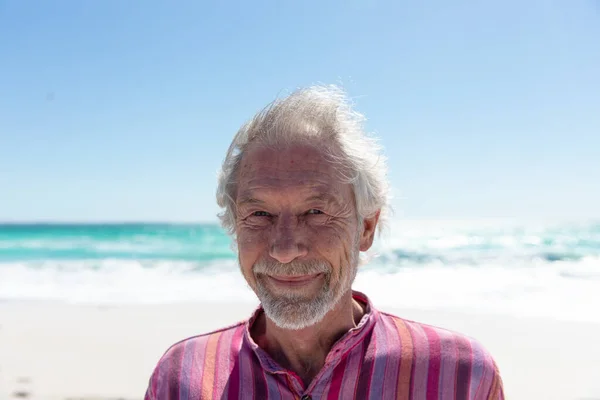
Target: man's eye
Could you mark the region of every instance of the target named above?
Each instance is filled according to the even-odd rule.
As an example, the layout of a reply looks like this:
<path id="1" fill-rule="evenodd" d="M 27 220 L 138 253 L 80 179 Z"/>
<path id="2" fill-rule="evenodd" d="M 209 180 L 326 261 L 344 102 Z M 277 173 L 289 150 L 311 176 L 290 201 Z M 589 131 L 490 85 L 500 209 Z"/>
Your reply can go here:
<path id="1" fill-rule="evenodd" d="M 252 216 L 263 217 L 267 217 L 271 215 L 267 212 L 263 211 L 257 211 L 252 213 Z"/>
<path id="2" fill-rule="evenodd" d="M 307 211 L 307 214 L 311 214 L 315 215 L 322 214 L 324 213 L 320 210 L 316 209 L 309 209 L 311 210 Z"/>

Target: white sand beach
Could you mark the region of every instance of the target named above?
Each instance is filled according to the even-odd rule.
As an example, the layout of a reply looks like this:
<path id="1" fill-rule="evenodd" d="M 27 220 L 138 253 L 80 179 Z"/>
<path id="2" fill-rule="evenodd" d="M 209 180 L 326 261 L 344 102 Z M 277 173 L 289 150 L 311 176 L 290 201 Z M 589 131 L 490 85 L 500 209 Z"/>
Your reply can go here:
<path id="1" fill-rule="evenodd" d="M 252 312 L 255 304 L 189 304 L 106 307 L 44 303 L 0 302 L 0 399 L 26 398 L 34 399 L 139 399 L 143 397 L 149 376 L 160 356 L 175 341 L 244 319 Z M 600 399 L 600 325 L 539 319 L 453 313 L 442 311 L 397 310 L 381 307 L 381 309 L 403 317 L 463 332 L 481 341 L 494 355 L 502 372 L 507 399 L 516 400 L 583 400 Z"/>

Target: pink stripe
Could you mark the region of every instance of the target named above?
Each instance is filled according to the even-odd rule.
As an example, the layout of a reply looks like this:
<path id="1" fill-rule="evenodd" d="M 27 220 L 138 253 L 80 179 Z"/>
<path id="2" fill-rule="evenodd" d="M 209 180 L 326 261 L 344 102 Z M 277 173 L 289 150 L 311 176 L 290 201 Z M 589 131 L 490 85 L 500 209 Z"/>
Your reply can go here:
<path id="1" fill-rule="evenodd" d="M 340 395 L 342 384 L 344 374 L 348 360 L 349 359 L 345 358 L 334 368 L 333 375 L 329 391 L 327 398 L 329 400 L 336 400 L 340 398 Z"/>
<path id="2" fill-rule="evenodd" d="M 356 398 L 355 396 L 358 380 L 358 375 L 360 371 L 363 354 L 364 342 L 362 342 L 352 350 L 348 356 L 347 364 L 343 376 L 340 399 L 349 399 Z"/>
<path id="3" fill-rule="evenodd" d="M 455 355 L 457 351 L 452 333 L 443 329 L 437 331 L 440 340 L 443 363 L 441 363 L 440 378 L 440 384 L 442 389 L 440 392 L 440 400 L 453 400 L 455 399 L 454 395 L 455 391 L 454 385 L 456 377 L 456 364 Z"/>
<path id="4" fill-rule="evenodd" d="M 224 331 L 221 335 L 217 344 L 215 363 L 213 398 L 218 398 L 222 397 L 222 391 L 226 385 L 226 381 L 229 376 L 229 353 L 227 350 L 232 348 L 232 338 L 234 334 L 239 328 L 237 329 L 231 329 Z"/>
<path id="5" fill-rule="evenodd" d="M 422 327 L 427 337 L 429 345 L 429 366 L 427 380 L 427 400 L 438 400 L 439 384 L 440 373 L 441 351 L 440 340 L 435 330 L 429 326 L 423 325 Z"/>
<path id="6" fill-rule="evenodd" d="M 177 382 L 179 386 L 183 382 L 187 382 L 187 371 L 188 370 L 184 371 L 184 364 L 186 351 L 186 347 L 190 345 L 190 340 L 180 343 L 179 346 L 181 349 L 180 356 L 178 360 L 179 366 L 177 374 Z M 179 390 L 177 400 L 181 400 L 181 394 Z"/>
<path id="7" fill-rule="evenodd" d="M 171 385 L 172 382 L 176 383 L 180 377 L 181 365 L 181 361 L 183 354 L 184 346 L 184 342 L 179 342 L 171 347 L 164 355 L 159 363 L 158 379 L 160 380 L 160 385 L 157 386 L 156 398 L 172 398 L 177 400 L 179 396 L 179 391 L 177 385 Z"/>
<path id="8" fill-rule="evenodd" d="M 193 386 L 196 391 L 201 391 L 201 385 L 202 379 L 204 372 L 204 356 L 206 352 L 206 348 L 208 341 L 208 336 L 205 337 L 199 337 L 195 339 L 196 343 L 194 347 L 195 356 L 193 364 L 197 366 L 194 382 L 190 381 L 190 385 L 189 390 L 191 392 Z"/>
<path id="9" fill-rule="evenodd" d="M 157 388 L 157 378 L 159 370 L 159 368 L 157 367 L 152 377 L 153 378 L 151 384 L 151 397 L 152 399 L 156 398 Z"/>
<path id="10" fill-rule="evenodd" d="M 249 350 L 241 348 L 243 336 L 246 328 L 242 325 L 234 330 L 235 332 L 231 340 L 231 344 L 229 354 L 229 363 L 231 370 L 230 375 L 228 380 L 227 397 L 233 399 L 239 397 L 240 389 L 240 369 L 241 353 Z"/>
<path id="11" fill-rule="evenodd" d="M 386 358 L 386 365 L 384 371 L 384 384 L 382 396 L 384 398 L 392 398 L 396 397 L 397 388 L 399 376 L 399 370 L 401 359 L 401 342 L 399 334 L 394 322 L 389 316 L 381 319 L 380 323 L 383 325 L 386 332 L 387 342 L 387 350 L 388 354 Z"/>
<path id="12" fill-rule="evenodd" d="M 419 323 L 409 322 L 411 323 L 407 323 L 412 338 L 414 359 L 413 362 L 413 370 L 411 384 L 412 388 L 411 393 L 411 398 L 416 399 L 421 399 L 426 397 L 427 389 L 427 377 L 429 365 L 429 346 L 428 339 Z"/>

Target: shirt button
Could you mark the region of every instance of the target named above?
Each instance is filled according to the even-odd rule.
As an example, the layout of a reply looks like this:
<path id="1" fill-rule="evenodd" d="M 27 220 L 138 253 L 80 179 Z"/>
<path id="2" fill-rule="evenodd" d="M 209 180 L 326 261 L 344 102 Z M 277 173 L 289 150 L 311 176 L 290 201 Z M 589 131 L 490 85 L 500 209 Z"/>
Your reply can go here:
<path id="1" fill-rule="evenodd" d="M 307 395 L 303 395 L 301 398 L 301 400 L 312 400 L 312 397 L 310 395 L 306 394 Z"/>

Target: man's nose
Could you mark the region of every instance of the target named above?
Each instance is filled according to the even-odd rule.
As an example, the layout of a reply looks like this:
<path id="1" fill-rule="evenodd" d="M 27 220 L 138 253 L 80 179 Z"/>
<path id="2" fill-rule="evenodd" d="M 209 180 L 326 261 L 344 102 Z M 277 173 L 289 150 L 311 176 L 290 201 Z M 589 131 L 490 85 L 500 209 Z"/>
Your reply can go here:
<path id="1" fill-rule="evenodd" d="M 270 256 L 281 263 L 288 263 L 307 254 L 307 248 L 305 242 L 304 236 L 294 218 L 280 218 L 275 227 L 273 234 L 274 236 L 270 248 Z"/>

